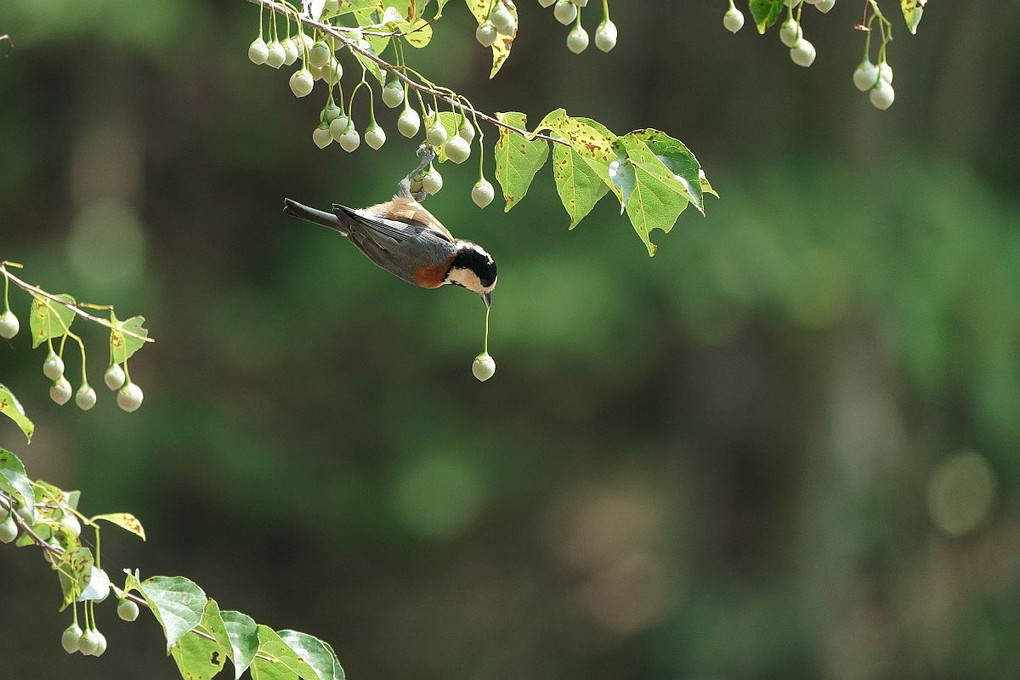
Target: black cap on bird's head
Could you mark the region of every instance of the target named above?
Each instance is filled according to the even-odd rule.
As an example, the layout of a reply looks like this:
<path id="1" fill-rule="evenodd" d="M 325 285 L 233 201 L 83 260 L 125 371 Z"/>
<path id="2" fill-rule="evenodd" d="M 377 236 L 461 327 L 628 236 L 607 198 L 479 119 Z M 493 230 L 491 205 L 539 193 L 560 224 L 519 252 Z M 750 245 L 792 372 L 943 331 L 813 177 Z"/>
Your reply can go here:
<path id="1" fill-rule="evenodd" d="M 446 282 L 461 286 L 480 295 L 488 308 L 490 304 L 490 294 L 497 282 L 497 269 L 493 257 L 482 248 L 473 242 L 460 240 L 457 244 L 457 250 L 449 271 L 446 277 Z"/>

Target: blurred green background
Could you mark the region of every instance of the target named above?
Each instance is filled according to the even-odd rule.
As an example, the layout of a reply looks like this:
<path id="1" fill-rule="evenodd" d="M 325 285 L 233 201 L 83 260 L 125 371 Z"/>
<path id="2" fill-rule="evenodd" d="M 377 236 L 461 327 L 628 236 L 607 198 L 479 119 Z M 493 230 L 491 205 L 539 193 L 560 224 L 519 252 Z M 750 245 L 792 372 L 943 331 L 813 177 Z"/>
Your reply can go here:
<path id="1" fill-rule="evenodd" d="M 466 9 L 451 2 L 433 45 L 411 63 L 489 110 L 522 110 L 534 121 L 555 107 L 599 119 L 618 132 L 651 125 L 681 138 L 695 151 L 723 200 L 710 199 L 706 219 L 688 210 L 652 259 L 608 198 L 572 233 L 544 168 L 525 201 L 508 214 L 472 205 L 473 163 L 443 168 L 446 188 L 427 204 L 457 235 L 484 243 L 500 264 L 489 339 L 498 374 L 482 385 L 468 371 L 482 341 L 483 307 L 463 290 L 421 291 L 385 275 L 335 235 L 283 216 L 284 195 L 315 205 L 379 203 L 414 163 L 414 145 L 396 134 L 393 111 L 379 116 L 391 139 L 381 152 L 315 148 L 310 140 L 323 92 L 295 101 L 283 72 L 249 64 L 245 50 L 257 31 L 258 9 L 244 1 L 3 0 L 0 26 L 16 43 L 0 60 L 0 257 L 24 262 L 29 281 L 147 317 L 153 343 L 130 366 L 147 399 L 133 416 L 119 411 L 107 391 L 90 414 L 53 405 L 25 334 L 0 346 L 0 379 L 15 390 L 38 426 L 30 447 L 10 423 L 0 423 L 0 443 L 22 457 L 32 475 L 82 492 L 86 512 L 133 511 L 149 529 L 148 544 L 106 531 L 105 564 L 193 578 L 220 602 L 272 626 L 306 631 L 332 642 L 351 679 L 478 679 L 1006 678 L 1020 674 L 1020 362 L 1020 3 L 931 2 L 917 37 L 906 34 L 893 2 L 896 104 L 880 113 L 849 82 L 864 41 L 852 28 L 863 4 L 840 0 L 828 16 L 805 9 L 805 31 L 820 53 L 811 70 L 794 67 L 776 35 L 723 31 L 724 2 L 613 2 L 621 42 L 614 52 L 567 53 L 564 28 L 531 0 L 520 1 L 522 31 L 506 68 L 492 84 Z M 0 548 L 0 678 L 176 678 L 154 620 L 123 625 L 108 605 L 98 614 L 111 648 L 100 660 L 63 655 L 58 585 L 36 551 Z M 102 332 L 86 328 L 94 384 L 106 359 Z M 23 320 L 28 298 L 12 293 Z"/>

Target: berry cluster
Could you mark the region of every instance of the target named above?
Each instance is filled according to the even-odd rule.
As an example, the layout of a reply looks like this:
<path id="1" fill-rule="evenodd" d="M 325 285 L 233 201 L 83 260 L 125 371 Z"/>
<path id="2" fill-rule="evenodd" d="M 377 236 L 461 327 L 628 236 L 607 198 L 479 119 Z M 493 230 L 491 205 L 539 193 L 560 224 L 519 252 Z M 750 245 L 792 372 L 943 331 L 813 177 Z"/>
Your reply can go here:
<path id="1" fill-rule="evenodd" d="M 361 146 L 362 136 L 354 121 L 355 99 L 364 88 L 368 93 L 368 124 L 363 131 L 364 142 L 376 151 L 387 142 L 386 130 L 377 122 L 375 107 L 376 93 L 366 77 L 365 55 L 377 57 L 372 44 L 365 37 L 365 30 L 376 36 L 385 27 L 383 23 L 376 27 L 349 27 L 330 17 L 331 11 L 328 3 L 322 21 L 335 31 L 314 30 L 310 36 L 295 9 L 297 31 L 290 36 L 291 24 L 288 15 L 287 36 L 281 40 L 275 13 L 270 13 L 268 35 L 261 13 L 259 34 L 249 47 L 248 56 L 254 64 L 276 67 L 301 63 L 288 82 L 295 97 L 305 97 L 312 93 L 316 82 L 321 81 L 327 86 L 326 99 L 311 135 L 313 143 L 322 150 L 336 142 L 344 152 L 353 152 Z M 386 74 L 385 81 L 381 75 L 379 97 L 387 108 L 401 108 L 396 121 L 397 131 L 406 138 L 415 138 L 424 127 L 425 142 L 437 150 L 440 161 L 449 160 L 458 164 L 469 159 L 477 133 L 480 149 L 482 137 L 470 103 L 462 97 L 442 88 L 436 88 L 403 62 L 403 36 L 393 33 L 389 38 L 396 57 L 395 66 L 381 60 L 372 63 L 381 67 Z M 501 2 L 497 2 L 476 33 L 476 39 L 491 46 L 500 35 L 512 36 L 517 30 L 516 18 Z M 442 175 L 430 164 L 427 172 L 412 182 L 412 192 L 437 193 L 443 186 Z M 352 52 L 361 76 L 345 99 L 343 88 L 344 69 L 338 56 L 345 51 Z M 484 176 L 480 156 L 480 178 L 470 191 L 474 202 L 484 209 L 494 198 L 493 186 Z M 438 94 L 453 102 L 453 112 L 438 114 Z M 432 97 L 432 106 L 426 106 L 423 95 Z M 393 21 L 388 13 L 382 19 Z"/>
<path id="2" fill-rule="evenodd" d="M 858 89 L 869 93 L 871 103 L 877 108 L 883 110 L 888 109 L 893 103 L 895 94 L 892 85 L 892 69 L 886 61 L 886 48 L 891 39 L 891 25 L 880 12 L 877 3 L 866 3 L 865 22 L 855 27 L 866 33 L 865 55 L 863 60 L 853 73 L 853 82 Z M 804 37 L 801 21 L 801 12 L 804 5 L 811 5 L 824 14 L 833 8 L 836 0 L 784 0 L 788 17 L 780 25 L 779 36 L 782 43 L 790 49 L 791 60 L 799 66 L 810 67 L 816 59 L 816 50 L 813 44 Z M 728 8 L 723 17 L 723 27 L 735 34 L 743 27 L 745 20 L 743 13 L 736 7 L 733 0 L 728 0 Z M 874 19 L 878 19 L 882 43 L 879 49 L 879 60 L 877 65 L 870 60 L 870 41 Z M 871 13 L 868 19 L 868 9 Z"/>
<path id="3" fill-rule="evenodd" d="M 55 310 L 60 307 L 66 311 L 73 302 L 68 303 L 59 296 L 52 296 L 32 286 L 33 303 L 32 314 L 40 315 L 42 327 L 54 324 L 61 324 L 61 330 L 57 333 L 50 332 L 46 337 L 47 354 L 42 367 L 42 372 L 51 382 L 48 395 L 57 405 L 65 405 L 74 396 L 75 403 L 83 412 L 92 409 L 97 402 L 97 393 L 87 380 L 85 345 L 81 338 L 70 330 L 70 324 L 74 317 L 72 312 L 65 321 Z M 144 396 L 142 389 L 130 380 L 126 359 L 120 364 L 114 362 L 112 352 L 110 364 L 104 375 L 104 381 L 108 388 L 117 392 L 117 405 L 125 411 L 132 412 L 138 409 L 142 403 Z M 21 266 L 14 263 L 4 262 L 0 268 L 4 281 L 3 311 L 0 315 L 0 337 L 10 340 L 17 336 L 21 327 L 19 319 L 9 307 L 9 287 L 12 280 L 18 285 L 25 287 L 25 283 L 11 274 L 7 268 Z M 81 357 L 82 377 L 80 387 L 75 392 L 65 374 L 64 349 L 69 338 L 79 345 Z M 54 339 L 59 340 L 55 349 Z M 115 319 L 111 319 L 111 329 Z"/>
<path id="4" fill-rule="evenodd" d="M 589 0 L 538 0 L 543 7 L 553 6 L 553 13 L 557 21 L 564 25 L 574 24 L 568 34 L 566 43 L 569 50 L 578 55 L 589 46 L 589 35 L 581 24 L 582 9 L 587 6 Z M 596 47 L 604 52 L 608 52 L 616 46 L 618 33 L 616 25 L 611 21 L 609 14 L 608 1 L 602 0 L 603 17 L 596 30 L 595 39 Z"/>

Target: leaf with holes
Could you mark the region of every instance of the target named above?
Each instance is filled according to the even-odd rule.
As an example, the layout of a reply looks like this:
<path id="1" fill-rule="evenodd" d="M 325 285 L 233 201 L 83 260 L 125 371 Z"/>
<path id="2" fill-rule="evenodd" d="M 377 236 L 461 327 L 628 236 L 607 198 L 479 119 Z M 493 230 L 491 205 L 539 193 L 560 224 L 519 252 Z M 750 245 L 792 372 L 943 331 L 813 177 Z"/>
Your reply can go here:
<path id="1" fill-rule="evenodd" d="M 5 386 L 0 383 L 0 412 L 8 417 L 15 422 L 25 435 L 29 443 L 34 432 L 34 424 L 25 414 L 24 409 L 13 393 Z"/>
<path id="2" fill-rule="evenodd" d="M 34 294 L 30 312 L 30 329 L 34 348 L 51 338 L 59 338 L 65 335 L 73 322 L 76 315 L 74 311 L 66 306 L 47 297 Z M 73 296 L 66 294 L 52 296 L 73 306 L 76 302 Z"/>
<path id="3" fill-rule="evenodd" d="M 201 621 L 191 633 L 183 636 L 171 650 L 171 654 L 179 669 L 183 678 L 190 680 L 209 680 L 222 671 L 231 650 L 231 646 L 221 613 L 215 600 L 209 599 L 206 604 Z"/>
<path id="4" fill-rule="evenodd" d="M 496 162 L 495 175 L 502 189 L 505 201 L 505 213 L 525 196 L 536 173 L 546 161 L 549 155 L 548 143 L 543 140 L 530 140 L 522 134 L 500 127 L 500 136 L 494 150 Z M 526 129 L 526 115 L 522 113 L 510 112 L 495 114 L 500 121 L 521 129 Z"/>

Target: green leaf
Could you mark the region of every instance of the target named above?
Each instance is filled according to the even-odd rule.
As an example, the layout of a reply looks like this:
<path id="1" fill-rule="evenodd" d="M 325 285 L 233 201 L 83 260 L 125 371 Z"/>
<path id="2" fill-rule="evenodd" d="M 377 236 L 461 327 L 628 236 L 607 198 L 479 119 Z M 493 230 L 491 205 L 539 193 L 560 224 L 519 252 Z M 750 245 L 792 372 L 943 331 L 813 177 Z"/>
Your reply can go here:
<path id="1" fill-rule="evenodd" d="M 141 316 L 134 316 L 124 321 L 119 321 L 111 311 L 111 324 L 110 347 L 112 362 L 117 363 L 122 363 L 128 359 L 145 344 L 148 332 L 143 326 L 145 319 Z"/>
<path id="2" fill-rule="evenodd" d="M 184 635 L 170 651 L 184 679 L 191 680 L 209 680 L 222 671 L 231 649 L 226 629 L 217 604 L 215 600 L 209 599 L 206 604 L 201 621 L 191 634 Z M 212 640 L 196 634 L 200 632 L 213 638 Z"/>
<path id="3" fill-rule="evenodd" d="M 512 36 L 499 35 L 491 47 L 493 58 L 493 63 L 490 73 L 490 79 L 494 77 L 502 67 L 510 53 L 513 41 L 516 36 L 516 29 Z M 488 18 L 490 11 L 495 6 L 492 0 L 465 0 L 469 10 L 480 26 Z M 512 0 L 500 0 L 513 17 L 516 24 L 519 18 L 517 10 Z"/>
<path id="4" fill-rule="evenodd" d="M 570 218 L 569 228 L 573 229 L 591 210 L 598 201 L 609 191 L 609 187 L 595 171 L 571 147 L 555 144 L 552 151 L 554 180 L 559 197 Z"/>
<path id="5" fill-rule="evenodd" d="M 430 23 L 424 19 L 418 18 L 411 22 L 403 22 L 399 28 L 408 44 L 416 48 L 423 48 L 429 44 L 433 35 L 433 29 Z"/>
<path id="6" fill-rule="evenodd" d="M 71 309 L 46 297 L 34 294 L 30 312 L 30 327 L 34 349 L 50 338 L 59 338 L 65 335 L 73 322 L 76 315 Z M 75 299 L 66 293 L 52 296 L 72 305 L 76 304 Z"/>
<path id="7" fill-rule="evenodd" d="M 330 646 L 321 640 L 305 633 L 291 630 L 281 630 L 278 635 L 295 653 L 313 669 L 318 680 L 345 680 L 345 674 L 335 654 Z"/>
<path id="8" fill-rule="evenodd" d="M 157 576 L 151 577 L 139 583 L 129 575 L 125 588 L 136 587 L 146 600 L 150 608 L 164 630 L 167 641 L 167 653 L 188 632 L 197 626 L 202 620 L 207 599 L 203 591 L 191 580 L 178 576 L 173 577 Z"/>
<path id="9" fill-rule="evenodd" d="M 505 213 L 525 196 L 536 173 L 546 161 L 549 155 L 548 143 L 543 140 L 530 140 L 522 134 L 500 127 L 500 136 L 494 150 L 496 161 L 495 175 L 502 189 L 505 201 Z M 495 114 L 500 121 L 526 130 L 526 115 L 522 113 L 509 112 Z"/>
<path id="10" fill-rule="evenodd" d="M 133 515 L 129 513 L 110 513 L 93 516 L 89 520 L 93 522 L 99 520 L 103 520 L 116 525 L 138 536 L 144 541 L 146 538 L 144 528 L 138 519 Z"/>
<path id="11" fill-rule="evenodd" d="M 66 550 L 52 567 L 57 571 L 63 595 L 61 611 L 77 600 L 89 582 L 94 563 L 93 554 L 89 548 L 79 547 Z"/>
<path id="12" fill-rule="evenodd" d="M 784 6 L 784 0 L 749 0 L 749 9 L 760 34 L 764 34 L 769 26 L 775 23 L 782 11 Z"/>
<path id="13" fill-rule="evenodd" d="M 30 443 L 34 431 L 34 424 L 25 414 L 24 409 L 13 393 L 5 386 L 0 383 L 0 412 L 12 419 L 21 429 Z"/>
<path id="14" fill-rule="evenodd" d="M 904 18 L 908 29 L 911 34 L 916 34 L 917 27 L 922 17 L 924 7 L 925 7 L 927 0 L 901 0 L 901 6 Z"/>
<path id="15" fill-rule="evenodd" d="M 649 128 L 629 133 L 644 142 L 648 148 L 674 176 L 677 181 L 682 185 L 684 193 L 698 211 L 704 215 L 703 193 L 701 182 L 701 166 L 692 152 L 680 141 L 658 130 Z"/>
<path id="16" fill-rule="evenodd" d="M 617 170 L 624 197 L 626 211 L 636 232 L 645 244 L 650 256 L 654 256 L 657 246 L 650 241 L 650 232 L 656 228 L 669 233 L 679 216 L 689 203 L 683 185 L 674 178 L 673 174 L 649 148 L 645 143 L 631 132 L 619 139 L 619 144 L 626 153 L 626 159 Z"/>
<path id="17" fill-rule="evenodd" d="M 264 625 L 258 625 L 258 632 L 259 644 L 258 654 L 251 664 L 252 677 L 257 680 L 300 677 L 304 680 L 317 680 L 316 672 L 304 661 L 297 654 L 276 632 Z"/>
<path id="18" fill-rule="evenodd" d="M 17 501 L 19 505 L 27 508 L 29 516 L 28 523 L 32 525 L 35 521 L 35 498 L 31 483 L 27 475 L 23 464 L 17 456 L 7 450 L 0 448 L 0 490 L 8 493 Z"/>
<path id="19" fill-rule="evenodd" d="M 251 664 L 259 648 L 258 627 L 254 620 L 244 614 L 237 611 L 229 610 L 221 613 L 231 650 L 230 654 L 235 670 L 235 680 L 239 679 Z"/>
<path id="20" fill-rule="evenodd" d="M 558 109 L 549 113 L 535 129 L 535 133 L 547 130 L 554 136 L 569 143 L 571 147 L 615 194 L 620 202 L 622 211 L 624 202 L 621 190 L 614 182 L 610 175 L 610 167 L 615 162 L 622 162 L 613 146 L 617 137 L 600 123 L 591 119 L 568 116 L 564 109 Z"/>

